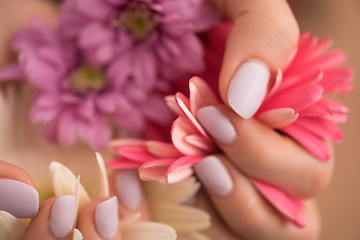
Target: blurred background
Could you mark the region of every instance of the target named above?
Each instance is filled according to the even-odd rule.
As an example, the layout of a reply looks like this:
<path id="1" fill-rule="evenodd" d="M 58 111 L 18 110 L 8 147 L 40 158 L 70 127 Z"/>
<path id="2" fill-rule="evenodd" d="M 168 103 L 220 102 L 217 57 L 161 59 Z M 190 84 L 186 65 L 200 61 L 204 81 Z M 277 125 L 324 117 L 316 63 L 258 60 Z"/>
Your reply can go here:
<path id="1" fill-rule="evenodd" d="M 355 85 L 357 89 L 345 99 L 338 99 L 350 108 L 349 120 L 342 128 L 345 134 L 345 141 L 335 145 L 335 173 L 331 185 L 318 199 L 323 222 L 323 228 L 321 240 L 360 240 L 360 155 L 358 151 L 360 151 L 360 96 L 359 89 L 360 85 L 359 81 L 360 65 L 360 0 L 303 0 L 301 1 L 293 1 L 294 7 L 294 11 L 300 25 L 302 31 L 309 30 L 319 37 L 332 37 L 335 42 L 334 47 L 343 49 L 348 55 L 348 65 L 355 69 Z"/>
<path id="2" fill-rule="evenodd" d="M 13 162 L 23 166 L 27 170 L 31 170 L 39 189 L 50 189 L 50 181 L 40 181 L 48 178 L 47 166 L 50 161 L 60 161 L 80 174 L 85 183 L 91 185 L 97 178 L 96 173 L 86 174 L 87 170 L 96 167 L 94 153 L 81 144 L 76 146 L 71 150 L 67 148 L 55 148 L 44 141 L 40 135 L 35 133 L 40 132 L 39 126 L 30 125 L 27 120 L 29 104 L 28 97 L 14 92 L 21 91 L 29 93 L 28 89 L 24 88 L 6 92 L 7 97 L 0 95 L 0 133 L 0 159 L 9 159 Z M 337 99 L 351 108 L 348 123 L 342 126 L 345 134 L 345 142 L 335 145 L 336 163 L 335 172 L 332 183 L 326 191 L 319 196 L 318 200 L 323 221 L 323 228 L 320 240 L 360 240 L 360 154 L 356 151 L 360 149 L 360 104 L 360 92 L 356 90 L 345 99 Z M 325 37 L 332 37 L 335 42 L 335 47 L 343 49 L 349 55 L 348 65 L 355 69 L 355 73 L 360 73 L 360 0 L 292 0 L 293 9 L 302 31 L 309 30 L 320 38 Z M 45 162 L 42 167 L 34 167 L 31 160 L 43 158 Z M 90 159 L 85 166 L 78 167 L 80 161 Z M 355 74 L 355 84 L 359 89 L 359 80 Z M 47 198 L 43 194 L 42 198 Z"/>

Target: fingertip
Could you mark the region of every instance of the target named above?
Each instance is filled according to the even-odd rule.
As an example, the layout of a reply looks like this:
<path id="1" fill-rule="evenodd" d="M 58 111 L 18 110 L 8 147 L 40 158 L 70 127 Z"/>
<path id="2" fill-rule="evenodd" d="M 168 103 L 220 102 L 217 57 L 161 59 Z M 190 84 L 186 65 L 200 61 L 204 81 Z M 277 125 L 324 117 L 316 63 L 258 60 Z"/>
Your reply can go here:
<path id="1" fill-rule="evenodd" d="M 141 220 L 149 220 L 150 216 L 149 209 L 146 201 L 144 197 L 144 193 L 138 173 L 136 170 L 123 170 L 121 171 L 115 171 L 110 177 L 110 188 L 111 194 L 116 195 L 119 202 L 118 208 L 121 218 L 124 218 L 138 212 L 141 212 Z"/>
<path id="2" fill-rule="evenodd" d="M 93 240 L 114 239 L 121 240 L 121 232 L 119 226 L 118 201 L 116 197 L 109 198 L 98 198 L 94 199 L 82 208 L 79 214 L 78 219 L 77 226 L 83 235 L 85 239 Z"/>
<path id="3" fill-rule="evenodd" d="M 253 116 L 258 109 L 262 102 L 277 70 L 283 68 L 296 47 L 299 37 L 299 27 L 286 1 L 280 1 L 276 2 L 263 0 L 253 1 L 244 0 L 240 2 L 232 2 L 227 9 L 228 14 L 235 19 L 232 30 L 227 40 L 225 53 L 221 70 L 219 84 L 219 88 L 220 94 L 224 102 L 230 106 L 237 114 L 247 119 Z"/>
<path id="4" fill-rule="evenodd" d="M 44 240 L 51 239 L 72 239 L 72 235 L 76 219 L 76 200 L 75 196 L 71 195 L 62 195 L 62 196 L 50 198 L 43 202 L 40 207 L 38 213 L 31 221 L 27 228 L 25 233 L 24 240 L 31 240 L 35 239 L 39 240 L 44 239 Z"/>
<path id="5" fill-rule="evenodd" d="M 39 207 L 39 195 L 34 185 L 32 178 L 22 169 L 12 164 L 6 162 L 0 161 L 0 210 L 3 210 L 17 217 L 22 218 L 29 218 L 33 217 L 37 214 Z"/>

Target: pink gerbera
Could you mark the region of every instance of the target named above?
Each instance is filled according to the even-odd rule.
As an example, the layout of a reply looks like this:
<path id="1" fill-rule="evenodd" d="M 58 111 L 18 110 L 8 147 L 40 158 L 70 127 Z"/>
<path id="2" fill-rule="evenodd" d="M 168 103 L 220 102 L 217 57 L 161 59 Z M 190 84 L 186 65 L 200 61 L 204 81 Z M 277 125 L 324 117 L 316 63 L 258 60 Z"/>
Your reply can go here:
<path id="1" fill-rule="evenodd" d="M 126 81 L 130 77 L 136 84 L 149 87 L 155 85 L 162 87 L 167 87 L 167 80 L 177 79 L 187 73 L 200 73 L 204 67 L 202 45 L 195 33 L 207 30 L 216 20 L 216 14 L 203 4 L 203 0 L 76 0 L 66 0 L 63 5 L 61 12 L 60 29 L 63 35 L 77 42 L 89 61 L 94 66 L 101 66 L 105 64 L 110 64 L 109 74 L 120 82 Z M 120 68 L 122 73 L 117 73 Z"/>
<path id="2" fill-rule="evenodd" d="M 325 52 L 326 47 L 330 44 L 329 40 L 317 41 L 312 35 L 305 33 L 301 37 L 296 55 L 285 69 L 284 74 L 280 71 L 267 97 L 255 117 L 272 128 L 277 129 L 288 134 L 309 150 L 313 154 L 322 160 L 328 159 L 331 153 L 325 139 L 342 140 L 342 135 L 336 124 L 346 122 L 347 108 L 341 104 L 323 98 L 323 93 L 330 92 L 345 94 L 354 89 L 351 82 L 353 73 L 351 69 L 337 66 L 344 61 L 344 55 L 341 51 Z M 140 177 L 144 180 L 154 180 L 165 179 L 170 183 L 180 181 L 193 174 L 192 165 L 208 155 L 213 154 L 219 151 L 194 116 L 197 110 L 204 106 L 217 104 L 216 97 L 204 82 L 195 78 L 190 81 L 190 99 L 179 93 L 173 98 L 168 98 L 168 105 L 179 117 L 173 124 L 172 133 L 172 144 L 141 140 L 117 140 L 113 142 L 114 151 L 120 156 L 108 164 L 113 168 L 139 168 Z M 285 217 L 300 227 L 305 226 L 305 222 L 300 214 L 303 203 L 299 200 L 290 198 L 286 193 L 264 182 L 253 179 L 253 183 L 268 201 Z M 206 96 L 199 95 L 199 88 L 206 92 Z M 221 33 L 227 33 L 221 28 L 215 30 Z M 222 44 L 214 43 L 221 48 Z M 221 65 L 221 55 L 218 61 Z"/>
<path id="3" fill-rule="evenodd" d="M 139 172 L 140 178 L 144 180 L 160 180 L 164 179 L 169 183 L 175 183 L 184 180 L 193 174 L 192 166 L 204 157 L 217 151 L 216 146 L 197 120 L 194 115 L 203 105 L 199 93 L 198 88 L 205 88 L 209 90 L 208 100 L 213 104 L 217 103 L 216 97 L 202 79 L 194 78 L 190 81 L 191 91 L 190 100 L 179 92 L 173 97 L 167 97 L 168 106 L 179 116 L 173 123 L 171 133 L 173 144 L 157 141 L 153 141 L 129 139 L 120 139 L 112 141 L 112 147 L 117 155 L 118 153 L 121 157 L 116 159 L 109 163 L 109 167 L 121 169 L 134 168 L 138 168 Z"/>
<path id="4" fill-rule="evenodd" d="M 190 81 L 190 99 L 179 93 L 172 97 L 167 98 L 168 105 L 179 117 L 174 121 L 171 133 L 172 139 L 172 144 L 163 142 L 129 139 L 119 139 L 112 142 L 113 151 L 121 156 L 108 163 L 108 167 L 119 169 L 138 168 L 140 178 L 147 181 L 152 180 L 165 180 L 171 184 L 184 180 L 193 174 L 193 165 L 209 155 L 217 153 L 220 151 L 212 140 L 207 134 L 195 117 L 197 110 L 208 105 L 214 105 L 218 103 L 217 98 L 207 84 L 202 79 L 194 77 Z M 303 227 L 306 223 L 299 213 L 302 207 L 301 201 L 288 197 L 285 193 L 270 185 L 260 181 L 253 179 L 253 183 L 258 189 L 269 201 L 274 207 L 288 219 L 297 225 Z M 206 96 L 200 94 L 206 92 Z"/>
<path id="5" fill-rule="evenodd" d="M 337 123 L 344 123 L 347 118 L 348 108 L 340 103 L 324 98 L 324 94 L 331 93 L 341 94 L 343 95 L 349 93 L 354 87 L 352 83 L 353 77 L 353 70 L 349 68 L 339 66 L 346 58 L 345 54 L 339 50 L 326 51 L 332 42 L 330 39 L 324 39 L 319 41 L 309 33 L 303 33 L 299 41 L 297 52 L 293 59 L 283 71 L 282 78 L 280 73 L 272 89 L 258 111 L 255 117 L 271 127 L 279 130 L 287 134 L 296 140 L 315 156 L 323 161 L 328 160 L 331 156 L 331 149 L 325 140 L 339 141 L 343 139 L 343 135 Z"/>
<path id="6" fill-rule="evenodd" d="M 19 64 L 11 65 L 0 72 L 0 79 L 5 80 L 17 78 L 25 79 L 37 89 L 37 94 L 31 109 L 31 121 L 44 123 L 44 132 L 47 139 L 67 145 L 71 145 L 78 139 L 85 141 L 96 149 L 102 149 L 106 147 L 112 135 L 111 126 L 116 126 L 129 131 L 143 131 L 147 121 L 152 121 L 159 124 L 169 123 L 172 117 L 165 104 L 162 96 L 153 89 L 146 89 L 134 84 L 130 81 L 120 83 L 110 76 L 108 68 L 93 68 L 83 59 L 76 46 L 70 41 L 66 40 L 57 32 L 50 30 L 42 21 L 34 19 L 31 26 L 19 31 L 15 36 L 12 42 L 13 49 L 19 52 Z"/>

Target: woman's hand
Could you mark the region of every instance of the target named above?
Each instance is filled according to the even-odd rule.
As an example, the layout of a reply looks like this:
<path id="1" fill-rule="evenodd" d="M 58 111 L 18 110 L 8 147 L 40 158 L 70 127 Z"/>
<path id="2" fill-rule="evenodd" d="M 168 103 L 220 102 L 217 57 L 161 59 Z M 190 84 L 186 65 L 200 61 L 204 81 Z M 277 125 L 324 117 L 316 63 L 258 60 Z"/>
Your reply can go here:
<path id="1" fill-rule="evenodd" d="M 239 116 L 225 105 L 204 107 L 197 112 L 197 118 L 202 125 L 214 139 L 225 154 L 220 154 L 209 156 L 195 165 L 195 172 L 205 187 L 207 193 L 200 195 L 196 205 L 207 210 L 213 217 L 213 226 L 208 233 L 212 238 L 220 239 L 241 239 L 254 240 L 261 239 L 265 240 L 278 239 L 317 239 L 320 231 L 320 220 L 315 202 L 313 198 L 328 185 L 332 175 L 333 167 L 333 158 L 325 163 L 318 160 L 288 136 L 283 135 L 264 125 L 255 119 L 245 119 Z M 304 208 L 302 214 L 307 224 L 304 229 L 299 228 L 284 219 L 259 192 L 251 179 L 258 179 L 279 188 L 290 196 L 296 198 L 304 199 Z"/>
<path id="2" fill-rule="evenodd" d="M 75 227 L 80 230 L 84 239 L 90 240 L 115 239 L 119 240 L 122 239 L 119 224 L 119 219 L 140 212 L 143 220 L 149 220 L 149 213 L 139 180 L 136 173 L 130 171 L 114 172 L 111 177 L 111 192 L 117 197 L 101 198 L 96 198 L 88 202 L 77 214 L 77 200 L 75 195 L 65 195 L 53 197 L 46 200 L 39 206 L 39 196 L 32 179 L 27 172 L 16 166 L 6 162 L 0 161 L 0 209 L 9 213 L 18 218 L 32 218 L 30 223 L 25 230 L 24 240 L 73 239 L 74 231 Z"/>

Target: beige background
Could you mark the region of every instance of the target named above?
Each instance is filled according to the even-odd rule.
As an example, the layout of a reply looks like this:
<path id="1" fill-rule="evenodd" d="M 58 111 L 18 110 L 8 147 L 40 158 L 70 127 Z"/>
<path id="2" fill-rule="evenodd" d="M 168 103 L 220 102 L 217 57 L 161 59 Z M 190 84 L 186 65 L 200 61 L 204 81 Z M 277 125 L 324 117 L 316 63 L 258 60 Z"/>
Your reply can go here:
<path id="1" fill-rule="evenodd" d="M 336 155 L 336 165 L 334 178 L 330 186 L 319 198 L 320 208 L 323 220 L 323 232 L 321 240 L 360 240 L 360 153 L 360 107 L 358 103 L 360 102 L 360 95 L 359 90 L 355 90 L 347 99 L 341 99 L 342 102 L 349 106 L 351 110 L 348 122 L 343 127 L 345 134 L 345 142 L 335 145 Z M 320 37 L 332 37 L 335 41 L 335 47 L 344 49 L 349 55 L 348 65 L 354 68 L 358 74 L 360 71 L 360 0 L 304 0 L 302 1 L 294 1 L 296 7 L 295 14 L 300 24 L 301 30 L 309 30 Z M 360 85 L 357 75 L 355 75 L 355 84 L 359 89 Z"/>

